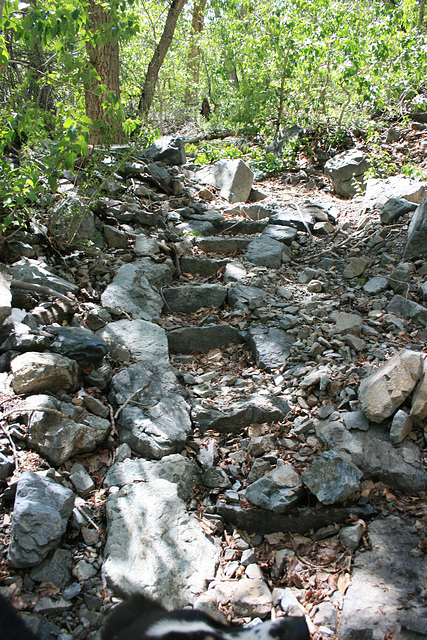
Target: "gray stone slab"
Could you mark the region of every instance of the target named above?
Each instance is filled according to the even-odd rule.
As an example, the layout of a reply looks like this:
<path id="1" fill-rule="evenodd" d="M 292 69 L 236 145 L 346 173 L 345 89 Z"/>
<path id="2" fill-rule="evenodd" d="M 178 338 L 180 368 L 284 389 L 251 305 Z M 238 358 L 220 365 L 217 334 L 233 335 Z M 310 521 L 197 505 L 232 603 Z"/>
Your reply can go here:
<path id="1" fill-rule="evenodd" d="M 180 265 L 182 272 L 194 275 L 201 275 L 207 277 L 215 274 L 227 265 L 229 261 L 228 259 L 216 259 L 202 258 L 190 256 L 184 256 L 180 258 Z"/>
<path id="2" fill-rule="evenodd" d="M 252 239 L 247 238 L 227 238 L 212 236 L 214 237 L 209 237 L 197 239 L 196 243 L 199 248 L 208 253 L 213 252 L 233 254 L 234 253 L 241 253 L 245 251 Z"/>
<path id="3" fill-rule="evenodd" d="M 280 329 L 272 327 L 268 328 L 260 328 L 251 329 L 249 335 L 249 343 L 255 358 L 257 365 L 267 369 L 268 371 L 274 369 L 279 369 L 285 364 L 295 339 L 293 336 Z"/>
<path id="4" fill-rule="evenodd" d="M 251 241 L 247 248 L 245 259 L 252 264 L 259 266 L 263 266 L 275 269 L 280 268 L 284 249 L 282 243 L 268 236 L 262 236 Z"/>
<path id="5" fill-rule="evenodd" d="M 168 332 L 168 338 L 169 348 L 171 352 L 176 353 L 188 354 L 194 351 L 199 352 L 206 353 L 212 349 L 220 348 L 232 344 L 238 344 L 243 341 L 238 330 L 226 324 L 220 324 L 218 325 L 209 325 L 198 327 L 187 327 L 172 330 Z"/>
<path id="6" fill-rule="evenodd" d="M 404 258 L 420 258 L 427 255 L 427 199 L 425 199 L 419 206 L 414 213 L 409 226 L 407 241 L 404 252 Z"/>
<path id="7" fill-rule="evenodd" d="M 297 230 L 293 228 L 280 225 L 269 224 L 263 231 L 263 235 L 267 236 L 285 244 L 290 246 L 295 239 L 297 235 Z"/>
<path id="8" fill-rule="evenodd" d="M 228 288 L 223 286 L 214 284 L 205 284 L 199 285 L 191 284 L 189 285 L 182 285 L 178 287 L 172 287 L 163 289 L 163 295 L 165 302 L 165 310 L 186 313 L 192 313 L 204 307 L 220 307 L 224 302 L 227 296 Z"/>
<path id="9" fill-rule="evenodd" d="M 399 640 L 412 640 L 426 636 L 414 634 L 408 628 L 408 614 L 414 621 L 426 615 L 426 608 L 419 595 L 423 591 L 427 576 L 427 566 L 423 559 L 412 555 L 413 550 L 419 545 L 420 539 L 410 528 L 407 521 L 397 516 L 392 515 L 382 519 L 376 520 L 369 525 L 368 530 L 370 549 L 356 553 L 350 586 L 346 592 L 339 631 L 339 640 L 355 640 L 366 639 L 381 640 L 391 635 Z"/>

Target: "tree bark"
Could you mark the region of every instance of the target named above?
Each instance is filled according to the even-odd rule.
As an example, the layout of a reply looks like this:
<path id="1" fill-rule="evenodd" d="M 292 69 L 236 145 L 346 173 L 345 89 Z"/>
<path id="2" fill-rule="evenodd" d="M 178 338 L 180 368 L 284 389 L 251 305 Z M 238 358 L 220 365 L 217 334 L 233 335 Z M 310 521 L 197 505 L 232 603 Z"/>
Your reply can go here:
<path id="1" fill-rule="evenodd" d="M 89 0 L 89 12 L 91 23 L 92 40 L 87 45 L 87 51 L 89 59 L 89 68 L 88 78 L 85 84 L 85 96 L 86 114 L 92 121 L 89 140 L 91 144 L 100 144 L 105 138 L 109 142 L 119 142 L 122 135 L 122 127 L 121 118 L 119 114 L 120 88 L 119 76 L 120 68 L 118 39 L 113 36 L 111 31 L 112 23 L 109 15 L 97 0 Z"/>
<path id="2" fill-rule="evenodd" d="M 150 109 L 154 96 L 157 77 L 162 64 L 171 45 L 177 22 L 186 0 L 172 0 L 168 13 L 162 35 L 151 60 L 148 67 L 143 88 L 141 94 L 138 107 L 140 112 L 146 117 Z"/>
<path id="3" fill-rule="evenodd" d="M 194 0 L 190 41 L 187 63 L 188 72 L 185 99 L 185 105 L 194 105 L 198 103 L 198 89 L 200 70 L 200 64 L 201 50 L 199 44 L 199 38 L 203 28 L 204 18 L 204 11 L 207 0 Z"/>

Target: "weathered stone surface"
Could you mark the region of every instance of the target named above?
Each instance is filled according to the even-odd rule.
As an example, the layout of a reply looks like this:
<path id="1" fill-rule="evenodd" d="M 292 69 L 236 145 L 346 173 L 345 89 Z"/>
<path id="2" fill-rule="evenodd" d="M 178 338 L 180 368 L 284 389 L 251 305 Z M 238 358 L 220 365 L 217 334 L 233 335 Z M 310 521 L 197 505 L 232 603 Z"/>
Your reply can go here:
<path id="1" fill-rule="evenodd" d="M 358 429 L 366 432 L 369 428 L 369 422 L 365 415 L 362 411 L 354 411 L 352 412 L 348 412 L 343 415 L 343 421 L 346 428 L 350 430 L 353 429 Z"/>
<path id="2" fill-rule="evenodd" d="M 427 255 L 427 197 L 419 206 L 414 213 L 409 226 L 407 241 L 404 252 L 404 259 L 413 258 L 419 258 Z"/>
<path id="3" fill-rule="evenodd" d="M 122 406 L 131 395 L 136 404 L 130 403 L 123 408 L 117 420 L 117 427 L 121 442 L 125 442 L 137 453 L 145 457 L 159 459 L 166 455 L 176 452 L 183 446 L 191 427 L 188 405 L 179 393 L 180 387 L 173 372 L 168 365 L 162 365 L 152 362 L 140 362 L 123 370 L 114 376 L 111 384 L 110 401 Z"/>
<path id="4" fill-rule="evenodd" d="M 294 470 L 291 464 L 286 464 L 279 458 L 276 468 L 271 471 L 261 478 L 248 486 L 245 493 L 246 500 L 259 507 L 279 513 L 286 513 L 294 505 L 299 502 L 304 493 L 301 478 Z"/>
<path id="5" fill-rule="evenodd" d="M 70 573 L 73 557 L 71 550 L 58 548 L 52 553 L 46 559 L 31 570 L 30 575 L 31 579 L 37 582 L 53 582 L 62 590 L 71 580 L 71 573 Z"/>
<path id="6" fill-rule="evenodd" d="M 416 444 L 406 438 L 397 448 L 390 443 L 388 432 L 381 426 L 371 424 L 369 431 L 364 432 L 357 430 L 348 431 L 340 421 L 319 420 L 315 425 L 317 437 L 330 449 L 350 460 L 362 471 L 365 478 L 373 477 L 382 481 L 392 487 L 410 494 L 414 492 L 424 490 L 427 486 L 427 474 L 423 468 L 421 459 L 420 450 Z"/>
<path id="7" fill-rule="evenodd" d="M 393 197 L 386 201 L 381 208 L 380 213 L 381 222 L 383 225 L 390 224 L 394 222 L 399 218 L 409 212 L 414 211 L 417 207 L 417 205 L 404 199 L 398 198 Z"/>
<path id="8" fill-rule="evenodd" d="M 216 325 L 209 325 L 198 327 L 189 327 L 177 329 L 168 332 L 167 336 L 170 352 L 187 354 L 194 351 L 199 352 L 206 353 L 212 349 L 219 348 L 231 344 L 238 344 L 243 341 L 237 329 L 225 324 L 220 324 Z"/>
<path id="9" fill-rule="evenodd" d="M 393 444 L 398 444 L 403 441 L 406 436 L 411 432 L 412 428 L 412 420 L 406 412 L 402 410 L 398 410 L 394 416 L 392 422 L 390 430 L 390 442 Z"/>
<path id="10" fill-rule="evenodd" d="M 202 481 L 204 485 L 209 488 L 226 489 L 230 488 L 232 484 L 225 470 L 220 467 L 212 467 L 205 470 L 202 475 Z"/>
<path id="11" fill-rule="evenodd" d="M 175 267 L 172 260 L 168 258 L 163 262 L 158 263 L 147 257 L 141 257 L 138 261 L 142 271 L 150 284 L 154 289 L 158 290 L 172 283 L 175 271 Z"/>
<path id="12" fill-rule="evenodd" d="M 91 477 L 83 465 L 79 463 L 74 463 L 70 470 L 70 479 L 76 491 L 80 496 L 84 497 L 90 494 L 94 489 L 95 485 Z"/>
<path id="13" fill-rule="evenodd" d="M 389 286 L 387 278 L 380 276 L 374 276 L 367 281 L 362 287 L 364 292 L 369 295 L 377 295 L 382 292 L 386 290 Z"/>
<path id="14" fill-rule="evenodd" d="M 404 199 L 413 203 L 420 204 L 423 199 L 427 194 L 427 183 L 401 175 L 399 176 L 394 176 L 384 179 L 370 178 L 367 182 L 366 191 L 362 206 L 369 208 L 379 209 L 384 206 L 387 201 L 392 198 Z"/>
<path id="15" fill-rule="evenodd" d="M 336 322 L 335 329 L 336 333 L 342 333 L 346 334 L 359 335 L 363 324 L 363 318 L 357 314 L 354 313 L 338 312 L 335 317 L 336 317 Z"/>
<path id="16" fill-rule="evenodd" d="M 110 225 L 103 225 L 103 232 L 107 247 L 115 249 L 127 249 L 128 243 L 127 237 L 125 232 Z"/>
<path id="17" fill-rule="evenodd" d="M 388 283 L 395 293 L 400 294 L 406 297 L 409 292 L 409 285 L 414 268 L 412 264 L 408 263 L 399 263 L 390 275 L 388 279 Z"/>
<path id="18" fill-rule="evenodd" d="M 184 256 L 180 258 L 180 265 L 182 272 L 195 275 L 210 276 L 216 274 L 221 269 L 225 267 L 228 263 L 228 259 L 212 259 L 189 256 Z"/>
<path id="19" fill-rule="evenodd" d="M 251 240 L 247 238 L 213 237 L 200 238 L 196 240 L 198 247 L 207 253 L 212 252 L 227 253 L 231 254 L 244 252 L 247 248 Z"/>
<path id="20" fill-rule="evenodd" d="M 168 608 L 185 606 L 194 597 L 205 591 L 207 579 L 214 576 L 219 557 L 218 547 L 205 536 L 197 520 L 188 513 L 185 503 L 178 495 L 177 485 L 162 479 L 154 479 L 148 482 L 140 482 L 122 487 L 119 492 L 110 493 L 107 504 L 107 538 L 103 571 L 109 585 L 113 590 L 122 595 L 140 591 L 160 601 Z"/>
<path id="21" fill-rule="evenodd" d="M 150 461 L 142 459 L 133 459 L 127 458 L 122 462 L 114 464 L 109 470 L 105 479 L 104 483 L 107 488 L 114 486 L 122 487 L 122 486 L 139 482 L 150 482 L 158 479 L 162 479 L 175 484 L 177 487 L 178 496 L 185 501 L 191 498 L 194 493 L 194 487 L 201 483 L 201 472 L 197 464 L 186 458 L 178 454 L 171 454 L 158 461 Z"/>
<path id="22" fill-rule="evenodd" d="M 259 394 L 255 394 L 246 399 L 230 405 L 226 410 L 220 411 L 202 406 L 198 404 L 192 407 L 191 416 L 194 426 L 198 427 L 202 432 L 212 429 L 224 433 L 233 433 L 251 424 L 260 424 L 266 422 L 273 422 L 281 420 L 289 412 L 290 408 L 284 399 L 279 396 L 266 396 Z"/>
<path id="23" fill-rule="evenodd" d="M 264 618 L 269 615 L 273 604 L 272 595 L 268 587 L 264 581 L 260 579 L 255 579 L 243 578 L 234 583 L 226 582 L 219 582 L 215 584 L 214 593 L 217 593 L 217 602 L 225 604 L 230 602 L 236 615 L 241 616 L 259 617 Z"/>
<path id="24" fill-rule="evenodd" d="M 139 360 L 145 360 L 154 362 L 157 364 L 167 364 L 169 361 L 169 354 L 167 338 L 165 330 L 156 324 L 142 320 L 124 320 L 126 319 L 110 323 L 96 333 L 104 340 L 114 342 L 129 350 L 132 356 Z"/>
<path id="25" fill-rule="evenodd" d="M 362 184 L 364 173 L 369 169 L 369 162 L 366 154 L 356 149 L 343 152 L 328 160 L 324 167 L 324 173 L 331 178 L 336 194 L 346 197 L 352 197 L 358 192 L 354 184 L 354 180 Z"/>
<path id="26" fill-rule="evenodd" d="M 368 265 L 368 260 L 364 258 L 352 258 L 345 268 L 342 273 L 343 277 L 350 279 L 359 277 L 363 274 L 365 270 Z"/>
<path id="27" fill-rule="evenodd" d="M 333 451 L 326 451 L 316 458 L 310 468 L 305 470 L 301 476 L 304 485 L 324 504 L 331 504 L 343 502 L 353 494 L 357 490 L 362 473 L 358 467 L 345 459 Z"/>
<path id="28" fill-rule="evenodd" d="M 427 431 L 427 358 L 423 358 L 423 373 L 420 381 L 415 390 L 413 395 L 410 416 L 414 423 L 422 427 Z"/>
<path id="29" fill-rule="evenodd" d="M 227 296 L 227 288 L 223 286 L 214 284 L 205 284 L 197 285 L 193 284 L 191 285 L 165 288 L 162 293 L 165 301 L 165 310 L 187 313 L 192 313 L 203 307 L 218 307 L 223 304 Z"/>
<path id="30" fill-rule="evenodd" d="M 359 399 L 362 411 L 370 421 L 380 423 L 392 415 L 414 389 L 422 375 L 422 357 L 420 353 L 409 350 L 404 350 L 394 356 L 372 374 L 363 379 L 359 388 Z"/>
<path id="31" fill-rule="evenodd" d="M 81 365 L 87 365 L 93 363 L 99 363 L 102 359 L 109 351 L 109 345 L 90 330 L 78 327 L 61 327 L 47 326 L 45 329 L 56 336 L 50 346 L 50 350 L 53 352 L 77 361 Z"/>
<path id="32" fill-rule="evenodd" d="M 71 514 L 74 504 L 74 495 L 71 490 L 58 484 L 52 480 L 27 470 L 19 478 L 15 499 L 12 524 L 11 539 L 8 554 L 8 561 L 11 566 L 18 568 L 34 566 L 41 562 L 59 543 L 61 537 L 65 531 L 68 519 Z"/>
<path id="33" fill-rule="evenodd" d="M 228 289 L 227 302 L 234 309 L 248 309 L 253 310 L 262 305 L 268 297 L 268 295 L 262 288 L 243 285 L 237 285 Z"/>
<path id="34" fill-rule="evenodd" d="M 281 208 L 269 218 L 269 222 L 274 225 L 281 225 L 294 228 L 298 231 L 307 232 L 308 228 L 312 232 L 315 221 L 314 215 L 308 208 L 304 207 L 298 208 L 292 205 L 288 205 L 287 207 Z"/>
<path id="35" fill-rule="evenodd" d="M 46 353 L 28 352 L 14 358 L 11 362 L 11 370 L 13 375 L 12 384 L 15 393 L 28 393 L 51 392 L 59 395 L 63 393 L 74 392 L 77 388 L 80 376 L 80 370 L 76 361 L 54 353 Z"/>
<path id="36" fill-rule="evenodd" d="M 12 298 L 10 289 L 10 285 L 11 277 L 7 271 L 4 265 L 0 264 L 0 327 L 4 321 L 11 313 L 11 300 Z"/>
<path id="37" fill-rule="evenodd" d="M 250 329 L 249 336 L 249 344 L 256 360 L 257 365 L 265 368 L 269 370 L 281 368 L 285 364 L 291 348 L 295 340 L 293 336 L 280 329 L 272 327 L 270 328 L 258 328 Z"/>
<path id="38" fill-rule="evenodd" d="M 21 418 L 27 425 L 28 443 L 52 464 L 58 466 L 72 456 L 92 451 L 105 439 L 111 428 L 109 421 L 89 413 L 82 408 L 71 403 L 61 402 L 54 397 L 46 395 L 32 395 L 25 400 L 24 409 Z"/>
<path id="39" fill-rule="evenodd" d="M 222 160 L 197 172 L 197 176 L 200 182 L 212 185 L 220 189 L 220 195 L 231 203 L 244 202 L 248 200 L 253 181 L 253 173 L 245 163 L 240 159 L 234 160 Z"/>
<path id="40" fill-rule="evenodd" d="M 73 283 L 53 274 L 46 268 L 46 264 L 41 261 L 31 259 L 23 258 L 9 267 L 9 271 L 13 279 L 20 280 L 30 283 L 48 287 L 63 294 L 71 293 L 77 295 L 80 290 L 78 286 Z"/>
<path id="41" fill-rule="evenodd" d="M 170 186 L 172 181 L 172 175 L 160 164 L 162 163 L 154 162 L 146 165 L 145 170 L 160 186 L 166 188 Z"/>
<path id="42" fill-rule="evenodd" d="M 269 224 L 264 230 L 262 235 L 267 236 L 282 243 L 290 246 L 295 239 L 297 235 L 297 230 L 291 227 L 286 226 Z"/>
<path id="43" fill-rule="evenodd" d="M 268 223 L 267 219 L 256 221 L 244 220 L 230 221 L 225 219 L 221 226 L 220 231 L 229 235 L 251 235 L 255 234 L 260 233 L 267 227 Z"/>
<path id="44" fill-rule="evenodd" d="M 152 287 L 144 274 L 144 265 L 135 262 L 131 264 L 125 264 L 121 267 L 114 278 L 112 283 L 108 285 L 101 296 L 102 304 L 106 307 L 118 312 L 123 311 L 134 317 L 150 321 L 159 317 L 163 306 L 163 301 L 161 297 Z"/>
<path id="45" fill-rule="evenodd" d="M 240 204 L 227 210 L 227 213 L 231 214 L 240 215 L 253 221 L 265 220 L 271 215 L 272 211 L 271 207 L 266 206 L 257 204 Z"/>
<path id="46" fill-rule="evenodd" d="M 159 161 L 169 165 L 181 165 L 186 163 L 186 157 L 184 141 L 180 137 L 164 136 L 157 140 L 149 147 L 142 151 L 141 155 L 154 161 L 155 162 Z"/>
<path id="47" fill-rule="evenodd" d="M 282 243 L 268 236 L 262 236 L 257 238 L 249 243 L 245 257 L 247 261 L 258 266 L 264 266 L 270 268 L 279 268 L 282 263 L 283 247 Z"/>
<path id="48" fill-rule="evenodd" d="M 0 480 L 4 480 L 8 477 L 12 475 L 15 467 L 13 457 L 9 455 L 5 455 L 4 453 L 0 452 Z"/>
<path id="49" fill-rule="evenodd" d="M 361 521 L 356 524 L 344 527 L 340 530 L 339 537 L 341 545 L 353 551 L 357 548 L 359 544 L 363 534 L 366 529 L 365 522 Z"/>
<path id="50" fill-rule="evenodd" d="M 138 234 L 135 239 L 134 252 L 137 257 L 149 257 L 157 254 L 161 251 L 158 243 L 154 238 L 148 237 L 144 234 Z M 139 261 L 137 265 L 140 265 Z"/>
<path id="51" fill-rule="evenodd" d="M 189 219 L 177 225 L 176 226 L 177 232 L 189 236 L 193 235 L 196 236 L 200 236 L 209 237 L 213 235 L 216 231 L 215 226 L 206 220 Z"/>
<path id="52" fill-rule="evenodd" d="M 386 308 L 387 312 L 400 316 L 401 316 L 407 320 L 423 326 L 427 326 L 427 308 L 423 305 L 407 299 L 404 296 L 396 294 L 390 301 Z"/>
<path id="53" fill-rule="evenodd" d="M 354 640 L 364 638 L 381 639 L 390 633 L 402 640 L 411 640 L 424 637 L 407 631 L 407 612 L 409 608 L 411 618 L 416 619 L 420 610 L 412 608 L 416 603 L 416 598 L 427 578 L 426 564 L 417 557 L 410 555 L 420 542 L 419 537 L 410 531 L 407 521 L 402 518 L 392 515 L 380 520 L 376 520 L 369 525 L 368 530 L 371 545 L 370 549 L 356 554 L 351 583 L 346 593 L 339 632 L 339 640 Z"/>

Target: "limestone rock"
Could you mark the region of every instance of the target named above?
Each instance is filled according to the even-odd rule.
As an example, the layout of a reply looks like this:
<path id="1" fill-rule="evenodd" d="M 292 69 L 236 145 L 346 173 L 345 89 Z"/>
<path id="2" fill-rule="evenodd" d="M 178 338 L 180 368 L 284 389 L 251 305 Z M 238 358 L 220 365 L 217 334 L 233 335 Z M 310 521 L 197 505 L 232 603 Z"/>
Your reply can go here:
<path id="1" fill-rule="evenodd" d="M 50 479 L 29 471 L 20 476 L 18 483 L 14 506 L 11 536 L 8 554 L 8 561 L 10 565 L 16 568 L 30 567 L 38 564 L 57 546 L 65 530 L 74 505 L 74 495 L 72 491 Z"/>
<path id="2" fill-rule="evenodd" d="M 14 358 L 11 362 L 11 370 L 13 375 L 12 384 L 15 393 L 26 393 L 51 392 L 58 395 L 69 392 L 74 392 L 77 388 L 80 376 L 80 370 L 76 361 L 54 353 L 47 353 L 27 352 Z"/>
<path id="3" fill-rule="evenodd" d="M 317 458 L 313 463 L 310 468 L 304 471 L 301 476 L 303 482 L 312 493 L 324 504 L 333 504 L 337 502 L 343 502 L 353 494 L 357 490 L 362 473 L 358 467 L 345 459 L 333 451 L 326 451 Z"/>
<path id="4" fill-rule="evenodd" d="M 414 389 L 422 375 L 422 354 L 409 350 L 404 350 L 394 356 L 372 374 L 363 379 L 359 388 L 359 399 L 362 411 L 370 421 L 380 423 L 392 415 Z"/>
<path id="5" fill-rule="evenodd" d="M 121 596 L 139 591 L 159 600 L 168 608 L 184 607 L 193 598 L 206 590 L 206 580 L 214 576 L 219 557 L 219 549 L 203 532 L 197 520 L 188 513 L 185 503 L 178 495 L 176 485 L 163 479 L 154 479 L 148 482 L 140 482 L 122 487 L 120 491 L 110 493 L 107 503 L 107 538 L 103 571 L 109 586 Z"/>
<path id="6" fill-rule="evenodd" d="M 165 288 L 162 293 L 164 297 L 166 310 L 174 312 L 192 313 L 204 307 L 218 307 L 223 304 L 227 295 L 227 288 L 220 285 L 212 284 L 205 284 L 197 285 L 193 285 Z"/>

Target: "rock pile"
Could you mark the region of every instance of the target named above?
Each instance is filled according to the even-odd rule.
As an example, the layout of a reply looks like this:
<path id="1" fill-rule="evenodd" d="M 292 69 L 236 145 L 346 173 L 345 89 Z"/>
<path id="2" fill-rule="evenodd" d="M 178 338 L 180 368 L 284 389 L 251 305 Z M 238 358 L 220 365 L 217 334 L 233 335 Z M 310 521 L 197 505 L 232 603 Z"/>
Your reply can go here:
<path id="1" fill-rule="evenodd" d="M 105 194 L 92 208 L 77 235 L 109 250 L 85 259 L 77 252 L 54 266 L 45 259 L 38 233 L 16 235 L 14 262 L 0 272 L 2 406 L 7 423 L 1 440 L 0 479 L 7 482 L 2 498 L 13 514 L 4 511 L 2 546 L 8 549 L 9 575 L 2 589 L 38 614 L 53 614 L 63 640 L 85 638 L 100 626 L 105 594 L 122 596 L 140 589 L 172 607 L 190 605 L 230 616 L 241 623 L 279 613 L 306 613 L 316 637 L 351 639 L 370 632 L 378 639 L 391 628 L 402 638 L 422 637 L 427 613 L 420 569 L 425 546 L 425 514 L 420 497 L 426 489 L 427 359 L 425 352 L 427 317 L 427 271 L 423 257 L 427 209 L 424 200 L 414 212 L 407 200 L 421 202 L 422 187 L 402 178 L 394 186 L 375 183 L 381 194 L 346 203 L 320 192 L 310 201 L 303 187 L 291 190 L 273 182 L 262 204 L 244 204 L 251 194 L 253 175 L 240 159 L 199 171 L 186 163 L 182 142 L 169 139 L 120 165 L 103 183 Z M 84 207 L 73 175 L 62 182 L 65 207 Z M 398 589 L 393 588 L 397 563 L 402 574 Z M 357 549 L 356 568 L 350 577 L 350 564 Z M 406 246 L 405 228 L 413 215 Z"/>

